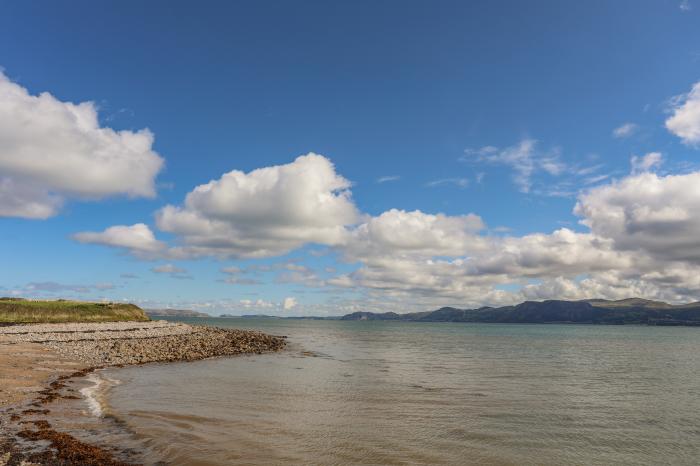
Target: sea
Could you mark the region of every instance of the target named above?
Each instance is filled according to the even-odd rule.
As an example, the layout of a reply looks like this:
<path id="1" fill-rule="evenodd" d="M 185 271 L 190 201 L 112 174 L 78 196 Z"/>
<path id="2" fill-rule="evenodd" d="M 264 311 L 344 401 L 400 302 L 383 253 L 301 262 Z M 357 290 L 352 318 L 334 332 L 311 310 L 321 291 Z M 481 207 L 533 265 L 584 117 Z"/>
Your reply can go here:
<path id="1" fill-rule="evenodd" d="M 203 465 L 662 465 L 700 464 L 700 328 L 629 326 L 493 324 L 307 320 L 256 318 L 176 319 L 193 324 L 254 329 L 288 337 L 288 347 L 281 353 L 101 370 L 80 382 L 84 398 L 72 407 L 84 415 L 62 426 L 84 439 L 128 451 L 132 459 L 148 464 Z"/>

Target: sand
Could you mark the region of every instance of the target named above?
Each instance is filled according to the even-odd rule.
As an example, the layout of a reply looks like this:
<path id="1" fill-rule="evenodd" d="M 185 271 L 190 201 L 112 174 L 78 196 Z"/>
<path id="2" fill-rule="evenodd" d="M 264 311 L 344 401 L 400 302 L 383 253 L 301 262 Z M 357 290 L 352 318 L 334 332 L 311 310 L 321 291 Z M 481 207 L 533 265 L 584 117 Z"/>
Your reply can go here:
<path id="1" fill-rule="evenodd" d="M 82 363 L 62 356 L 40 344 L 34 343 L 7 343 L 0 335 L 0 411 L 12 405 L 22 404 L 38 396 L 38 392 L 42 390 L 53 380 L 62 375 L 74 373 L 87 367 Z"/>

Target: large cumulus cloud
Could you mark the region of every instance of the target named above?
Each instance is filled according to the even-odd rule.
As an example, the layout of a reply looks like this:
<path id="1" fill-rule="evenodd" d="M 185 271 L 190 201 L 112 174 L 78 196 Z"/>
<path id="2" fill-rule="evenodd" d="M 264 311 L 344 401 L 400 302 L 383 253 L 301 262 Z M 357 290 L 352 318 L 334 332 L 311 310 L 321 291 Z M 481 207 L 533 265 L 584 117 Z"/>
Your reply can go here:
<path id="1" fill-rule="evenodd" d="M 288 164 L 262 168 L 246 173 L 235 170 L 225 174 L 219 179 L 197 187 L 187 195 L 183 206 L 167 206 L 157 213 L 157 226 L 163 231 L 177 235 L 187 249 L 194 255 L 205 255 L 247 257 L 266 257 L 280 255 L 309 243 L 336 245 L 343 241 L 347 226 L 357 222 L 359 214 L 350 196 L 350 182 L 338 174 L 330 159 L 310 152 Z"/>
<path id="2" fill-rule="evenodd" d="M 662 177 L 651 172 L 629 177 L 617 182 L 597 188 L 581 196 L 574 211 L 583 218 L 582 222 L 596 235 L 614 241 L 616 250 L 633 251 L 643 255 L 650 255 L 662 261 L 687 261 L 700 264 L 700 172 L 683 175 L 670 175 Z"/>
<path id="3" fill-rule="evenodd" d="M 92 200 L 119 195 L 131 197 L 153 197 L 155 193 L 154 179 L 163 166 L 163 160 L 152 148 L 154 137 L 150 130 L 130 131 L 117 131 L 100 125 L 95 104 L 91 102 L 78 103 L 64 102 L 46 92 L 33 96 L 23 87 L 11 81 L 0 71 L 0 216 L 42 219 L 56 215 L 67 198 Z"/>
<path id="4" fill-rule="evenodd" d="M 192 258 L 204 256 L 250 258 L 278 256 L 309 243 L 334 246 L 344 242 L 348 227 L 358 221 L 360 216 L 350 196 L 350 182 L 336 173 L 334 165 L 324 156 L 308 153 L 287 164 L 262 168 L 246 173 L 235 170 L 227 173 L 217 180 L 198 186 L 187 195 L 182 206 L 167 205 L 156 213 L 156 224 L 160 230 L 175 235 L 179 245 L 159 252 L 162 257 Z M 140 235 L 137 248 L 126 244 L 134 238 L 133 226 L 130 230 L 79 233 L 74 237 L 80 241 L 127 248 L 137 255 L 154 251 L 154 238 L 151 230 Z"/>

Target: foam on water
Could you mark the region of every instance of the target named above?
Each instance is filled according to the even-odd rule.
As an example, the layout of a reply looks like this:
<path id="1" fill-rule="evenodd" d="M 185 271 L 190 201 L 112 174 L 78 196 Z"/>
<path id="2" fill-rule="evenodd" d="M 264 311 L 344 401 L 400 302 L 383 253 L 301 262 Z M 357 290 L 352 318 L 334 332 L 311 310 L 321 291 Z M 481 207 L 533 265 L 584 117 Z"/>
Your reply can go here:
<path id="1" fill-rule="evenodd" d="M 91 384 L 81 389 L 80 392 L 88 406 L 88 409 L 93 416 L 98 417 L 104 416 L 107 409 L 106 396 L 109 389 L 119 384 L 119 380 L 106 376 L 98 370 L 89 374 L 85 380 Z"/>
<path id="2" fill-rule="evenodd" d="M 95 371 L 87 376 L 86 380 L 92 384 L 79 390 L 88 406 L 90 413 L 97 417 L 101 417 L 103 414 L 103 408 L 98 398 L 98 392 L 104 381 Z"/>

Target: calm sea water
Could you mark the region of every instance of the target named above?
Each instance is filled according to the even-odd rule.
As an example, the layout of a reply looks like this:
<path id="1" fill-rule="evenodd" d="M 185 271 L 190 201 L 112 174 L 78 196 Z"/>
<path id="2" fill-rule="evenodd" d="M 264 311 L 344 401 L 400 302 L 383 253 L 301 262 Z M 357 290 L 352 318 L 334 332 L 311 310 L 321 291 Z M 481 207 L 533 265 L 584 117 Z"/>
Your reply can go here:
<path id="1" fill-rule="evenodd" d="M 432 464 L 647 464 L 698 464 L 700 460 L 700 328 L 617 326 L 458 324 L 316 321 L 254 319 L 197 319 L 189 322 L 257 329 L 289 337 L 289 350 L 277 354 L 129 368 L 106 371 L 101 376 L 112 380 L 104 401 L 134 439 L 135 449 L 143 451 L 147 462 L 161 460 L 182 465 L 277 464 Z"/>

